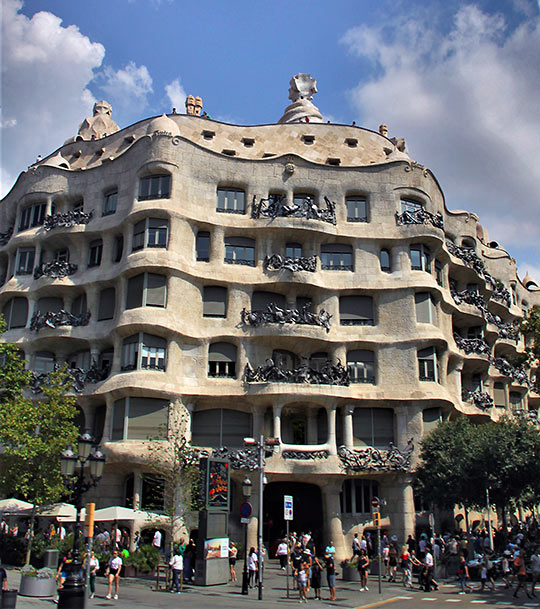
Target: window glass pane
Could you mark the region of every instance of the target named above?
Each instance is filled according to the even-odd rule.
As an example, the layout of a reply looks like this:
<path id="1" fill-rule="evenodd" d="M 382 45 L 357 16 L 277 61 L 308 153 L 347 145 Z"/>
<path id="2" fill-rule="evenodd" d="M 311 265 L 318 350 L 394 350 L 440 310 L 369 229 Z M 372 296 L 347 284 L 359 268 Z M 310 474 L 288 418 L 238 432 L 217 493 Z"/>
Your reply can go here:
<path id="1" fill-rule="evenodd" d="M 141 307 L 143 303 L 143 295 L 144 277 L 144 273 L 128 278 L 127 294 L 126 309 L 130 309 L 134 308 Z"/>
<path id="2" fill-rule="evenodd" d="M 114 441 L 123 440 L 124 434 L 125 403 L 125 399 L 115 401 L 113 411 L 112 433 L 111 438 Z"/>
<path id="3" fill-rule="evenodd" d="M 147 398 L 129 397 L 129 404 L 128 429 L 128 439 L 145 439 L 153 437 L 157 435 L 161 426 L 166 425 L 168 421 L 168 408 L 169 404 L 167 400 L 152 398 Z"/>
<path id="4" fill-rule="evenodd" d="M 113 319 L 115 310 L 115 288 L 107 288 L 102 290 L 100 294 L 99 306 L 98 315 L 98 320 L 106 320 Z"/>
<path id="5" fill-rule="evenodd" d="M 422 270 L 422 261 L 421 250 L 419 246 L 410 246 L 410 252 L 411 266 L 412 270 Z"/>
<path id="6" fill-rule="evenodd" d="M 37 310 L 43 313 L 48 312 L 52 312 L 56 313 L 63 309 L 63 299 L 56 297 L 44 297 L 39 299 L 37 303 Z"/>
<path id="7" fill-rule="evenodd" d="M 36 352 L 34 359 L 34 372 L 39 374 L 44 373 L 48 373 L 54 371 L 55 365 L 55 357 L 53 353 L 45 351 L 41 352 Z"/>
<path id="8" fill-rule="evenodd" d="M 293 258 L 298 258 L 302 257 L 302 245 L 297 243 L 287 243 L 285 253 L 286 257 Z"/>
<path id="9" fill-rule="evenodd" d="M 197 261 L 209 261 L 210 257 L 210 233 L 206 231 L 198 231 L 196 239 L 196 257 Z"/>
<path id="10" fill-rule="evenodd" d="M 87 308 L 87 302 L 85 292 L 76 297 L 73 302 L 72 307 L 72 314 L 79 316 L 86 312 Z"/>
<path id="11" fill-rule="evenodd" d="M 123 248 L 124 240 L 123 235 L 117 235 L 115 238 L 113 263 L 114 262 L 120 262 L 123 252 Z"/>
<path id="12" fill-rule="evenodd" d="M 417 322 L 420 323 L 433 323 L 432 310 L 432 298 L 430 293 L 415 293 L 415 303 Z"/>
<path id="13" fill-rule="evenodd" d="M 203 288 L 203 317 L 226 317 L 227 311 L 227 288 L 219 286 L 207 286 Z"/>
<path id="14" fill-rule="evenodd" d="M 165 307 L 166 305 L 167 281 L 167 277 L 163 275 L 152 273 L 147 273 L 146 276 L 147 283 L 146 292 L 146 300 L 145 302 L 146 306 Z"/>
<path id="15" fill-rule="evenodd" d="M 350 295 L 352 296 L 342 296 L 339 301 L 340 319 L 341 325 L 372 325 L 374 321 L 373 306 L 373 300 L 371 296 Z"/>
<path id="16" fill-rule="evenodd" d="M 117 206 L 117 202 L 118 192 L 113 192 L 105 195 L 104 199 L 103 210 L 103 215 L 107 215 L 115 213 Z"/>
<path id="17" fill-rule="evenodd" d="M 391 269 L 390 254 L 388 250 L 384 249 L 380 251 L 380 266 L 382 271 L 389 272 Z"/>
<path id="18" fill-rule="evenodd" d="M 419 202 L 413 200 L 407 199 L 401 199 L 401 210 L 402 212 L 406 211 L 415 212 L 423 208 L 423 205 Z"/>
<path id="19" fill-rule="evenodd" d="M 146 221 L 144 220 L 139 222 L 134 225 L 133 233 L 133 237 L 132 250 L 135 251 L 144 248 L 144 237 L 145 233 Z"/>
<path id="20" fill-rule="evenodd" d="M 28 302 L 26 298 L 22 297 L 15 297 L 7 302 L 3 309 L 3 315 L 8 329 L 21 328 L 26 326 L 28 314 Z"/>
<path id="21" fill-rule="evenodd" d="M 365 198 L 361 197 L 347 197 L 346 201 L 347 213 L 347 220 L 350 222 L 366 222 L 368 218 L 367 215 L 367 202 Z"/>
<path id="22" fill-rule="evenodd" d="M 252 310 L 259 311 L 264 311 L 268 305 L 273 304 L 281 308 L 286 308 L 286 300 L 284 295 L 275 293 L 263 291 L 256 291 L 252 293 L 251 306 Z"/>
<path id="23" fill-rule="evenodd" d="M 217 448 L 221 447 L 221 425 L 222 413 L 221 409 L 209 409 L 211 410 L 197 411 L 193 412 L 191 429 L 192 435 L 192 445 L 197 446 L 205 446 Z"/>

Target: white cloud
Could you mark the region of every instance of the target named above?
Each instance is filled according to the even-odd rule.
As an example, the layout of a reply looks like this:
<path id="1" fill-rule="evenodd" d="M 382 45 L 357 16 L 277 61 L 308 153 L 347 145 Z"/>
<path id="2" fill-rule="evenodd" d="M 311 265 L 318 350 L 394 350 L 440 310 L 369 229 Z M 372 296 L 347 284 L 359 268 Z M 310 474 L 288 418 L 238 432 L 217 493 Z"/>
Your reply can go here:
<path id="1" fill-rule="evenodd" d="M 108 100 L 115 104 L 119 105 L 121 109 L 131 108 L 133 110 L 135 106 L 138 110 L 142 110 L 148 106 L 148 97 L 153 91 L 152 86 L 153 82 L 146 66 L 142 65 L 138 67 L 134 62 L 130 62 L 123 68 L 115 71 L 109 66 L 105 66 L 102 74 L 98 80 L 105 79 L 105 84 L 101 84 L 101 89 L 108 95 Z"/>
<path id="2" fill-rule="evenodd" d="M 537 111 L 540 93 L 540 19 L 526 19 L 512 31 L 508 31 L 502 16 L 487 14 L 475 6 L 464 6 L 457 12 L 449 32 L 443 36 L 429 22 L 423 23 L 416 17 L 378 27 L 361 26 L 348 31 L 342 40 L 352 53 L 375 64 L 377 74 L 368 84 L 360 84 L 350 93 L 352 101 L 362 116 L 362 124 L 375 130 L 382 121 L 389 125 L 390 135 L 405 136 L 412 157 L 433 169 L 443 188 L 449 209 L 463 208 L 478 212 L 482 223 L 490 231 L 490 237 L 509 249 L 519 246 L 527 258 L 538 260 L 540 171 L 536 150 L 540 135 L 540 116 Z"/>
<path id="3" fill-rule="evenodd" d="M 171 105 L 171 108 L 176 108 L 177 113 L 185 113 L 185 101 L 187 96 L 184 89 L 180 83 L 179 79 L 175 79 L 175 80 L 165 86 L 165 90 Z"/>
<path id="4" fill-rule="evenodd" d="M 2 143 L 1 192 L 5 193 L 11 187 L 16 176 L 40 154 L 48 154 L 77 132 L 78 125 L 91 111 L 91 94 L 87 87 L 94 75 L 94 70 L 101 65 L 105 51 L 101 44 L 92 42 L 74 26 L 63 27 L 59 18 L 48 12 L 37 12 L 31 19 L 20 13 L 22 3 L 18 0 L 2 0 L 2 89 L 3 111 L 1 134 Z"/>

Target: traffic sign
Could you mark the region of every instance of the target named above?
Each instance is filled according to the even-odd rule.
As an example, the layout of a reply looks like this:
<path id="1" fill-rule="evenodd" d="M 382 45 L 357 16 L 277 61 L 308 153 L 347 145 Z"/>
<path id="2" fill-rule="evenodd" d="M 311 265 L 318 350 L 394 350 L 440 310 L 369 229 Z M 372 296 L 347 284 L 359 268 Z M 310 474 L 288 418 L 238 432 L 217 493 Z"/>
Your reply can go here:
<path id="1" fill-rule="evenodd" d="M 285 495 L 284 498 L 284 520 L 288 521 L 292 521 L 293 519 L 293 498 L 294 497 Z"/>
<path id="2" fill-rule="evenodd" d="M 378 497 L 373 497 L 371 501 L 372 508 L 375 510 L 378 508 L 379 508 L 380 502 Z"/>
<path id="3" fill-rule="evenodd" d="M 245 502 L 241 504 L 240 509 L 240 514 L 242 518 L 246 518 L 247 519 L 251 517 L 252 511 L 252 507 L 250 503 L 246 502 Z"/>

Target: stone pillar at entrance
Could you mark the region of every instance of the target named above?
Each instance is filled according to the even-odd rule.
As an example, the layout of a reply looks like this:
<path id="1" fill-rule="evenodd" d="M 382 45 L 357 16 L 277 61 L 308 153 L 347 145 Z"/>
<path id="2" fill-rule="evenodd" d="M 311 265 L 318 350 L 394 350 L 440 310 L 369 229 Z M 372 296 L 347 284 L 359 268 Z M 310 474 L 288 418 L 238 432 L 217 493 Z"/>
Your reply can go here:
<path id="1" fill-rule="evenodd" d="M 341 517 L 340 499 L 341 483 L 335 483 L 333 484 L 327 484 L 321 487 L 323 502 L 324 539 L 323 544 L 323 550 L 330 541 L 333 541 L 336 549 L 336 559 L 340 560 L 347 557 L 350 553 L 345 546 L 345 540 L 343 533 Z"/>
<path id="2" fill-rule="evenodd" d="M 349 449 L 353 449 L 354 444 L 353 427 L 353 421 L 354 405 L 346 405 L 344 409 L 344 445 Z"/>
<path id="3" fill-rule="evenodd" d="M 334 404 L 327 409 L 328 423 L 328 449 L 330 455 L 337 455 L 336 436 L 336 405 Z"/>

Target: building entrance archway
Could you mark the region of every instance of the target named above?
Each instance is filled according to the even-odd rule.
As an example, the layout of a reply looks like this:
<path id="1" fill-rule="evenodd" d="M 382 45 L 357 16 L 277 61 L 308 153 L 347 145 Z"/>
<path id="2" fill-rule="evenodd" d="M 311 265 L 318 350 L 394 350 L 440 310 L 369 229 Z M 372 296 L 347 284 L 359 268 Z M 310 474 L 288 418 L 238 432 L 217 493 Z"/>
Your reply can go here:
<path id="1" fill-rule="evenodd" d="M 270 551 L 270 556 L 274 556 L 279 540 L 285 536 L 286 530 L 286 523 L 284 519 L 284 496 L 290 494 L 293 498 L 293 512 L 294 520 L 290 522 L 290 531 L 299 534 L 303 532 L 311 531 L 313 539 L 318 551 L 322 547 L 324 526 L 321 488 L 314 484 L 289 481 L 285 482 L 272 482 L 267 485 L 264 492 L 264 529 L 263 533 L 265 542 Z"/>

